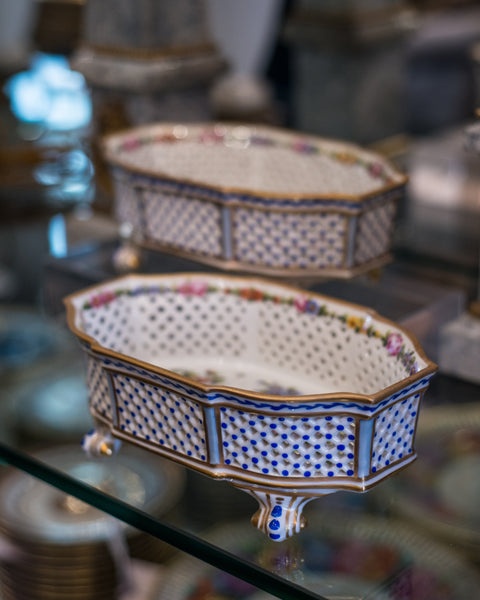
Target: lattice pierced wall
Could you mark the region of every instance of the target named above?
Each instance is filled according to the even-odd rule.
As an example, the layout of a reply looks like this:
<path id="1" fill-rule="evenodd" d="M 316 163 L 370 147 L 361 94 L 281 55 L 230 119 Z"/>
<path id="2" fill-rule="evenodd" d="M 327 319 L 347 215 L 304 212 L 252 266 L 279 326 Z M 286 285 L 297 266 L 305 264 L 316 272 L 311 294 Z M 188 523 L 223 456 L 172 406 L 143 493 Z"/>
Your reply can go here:
<path id="1" fill-rule="evenodd" d="M 254 264 L 260 264 L 271 267 L 284 268 L 296 267 L 300 268 L 329 267 L 342 267 L 344 262 L 347 219 L 344 215 L 332 213 L 313 214 L 301 213 L 285 213 L 242 208 L 233 212 L 234 256 L 239 261 Z"/>
<path id="2" fill-rule="evenodd" d="M 95 359 L 88 357 L 87 362 L 87 382 L 89 389 L 89 394 L 90 406 L 96 413 L 109 419 L 112 419 L 111 403 L 110 390 L 107 373 L 103 370 L 100 363 Z"/>
<path id="3" fill-rule="evenodd" d="M 113 350 L 125 353 L 133 353 L 137 350 L 138 344 L 136 340 L 136 325 L 132 319 L 133 311 L 133 305 L 130 298 L 126 296 L 120 296 L 113 302 L 105 303 L 90 310 L 84 310 L 82 313 L 82 322 L 85 333 L 91 336 L 104 347 Z"/>
<path id="4" fill-rule="evenodd" d="M 221 407 L 220 414 L 224 460 L 226 465 L 255 473 L 285 477 L 351 477 L 355 474 L 354 459 L 356 424 L 354 417 L 340 416 L 330 416 L 315 419 L 314 425 L 309 417 L 282 417 L 256 414 L 231 408 Z"/>
<path id="5" fill-rule="evenodd" d="M 213 203 L 186 198 L 174 194 L 162 193 L 158 190 L 143 190 L 143 196 L 145 215 L 145 227 L 146 235 L 149 240 L 174 246 L 181 249 L 199 252 L 205 255 L 216 257 L 221 257 L 223 252 L 221 221 L 221 209 Z"/>
<path id="6" fill-rule="evenodd" d="M 320 380 L 333 391 L 349 391 L 368 394 L 383 388 L 405 377 L 405 368 L 401 362 L 386 352 L 381 340 L 369 337 L 365 334 L 357 333 L 345 323 L 335 317 L 306 314 L 298 314 L 294 307 L 282 305 L 273 306 L 269 305 L 268 310 L 259 307 L 260 316 L 258 329 L 260 353 L 264 362 L 286 370 Z"/>
<path id="7" fill-rule="evenodd" d="M 130 296 L 120 296 L 113 301 L 83 312 L 84 331 L 92 336 L 104 346 L 141 360 L 162 365 L 166 358 L 182 355 L 238 357 L 247 353 L 248 347 L 247 329 L 249 320 L 248 314 L 256 307 L 234 295 L 216 294 L 207 294 L 202 297 L 177 293 L 155 293 Z"/>
<path id="8" fill-rule="evenodd" d="M 237 357 L 247 353 L 247 313 L 249 306 L 238 297 L 220 294 L 208 294 L 201 297 L 176 293 L 143 295 L 136 297 L 137 324 L 134 339 L 138 346 L 136 356 L 153 361 L 181 355 Z"/>
<path id="9" fill-rule="evenodd" d="M 207 460 L 207 452 L 203 419 L 203 411 L 201 406 L 193 400 L 188 399 L 177 393 L 139 381 L 123 374 L 113 373 L 113 380 L 119 413 L 119 426 L 121 430 L 138 438 L 204 462 Z"/>
<path id="10" fill-rule="evenodd" d="M 413 452 L 413 442 L 418 410 L 421 394 L 419 393 L 393 405 L 381 413 L 376 419 L 374 436 L 372 448 L 372 456 L 371 469 L 373 473 L 390 466 Z"/>
<path id="11" fill-rule="evenodd" d="M 354 264 L 361 264 L 382 255 L 389 251 L 391 244 L 391 233 L 393 220 L 395 213 L 396 206 L 394 202 L 390 202 L 359 216 L 355 241 Z"/>
<path id="12" fill-rule="evenodd" d="M 246 301 L 234 294 L 208 293 L 203 295 L 153 292 L 119 296 L 114 301 L 83 311 L 82 317 L 86 333 L 91 335 L 105 347 L 148 362 L 166 366 L 165 361 L 175 356 L 189 355 L 199 357 L 207 356 L 248 357 L 255 349 L 255 335 L 258 335 L 258 353 L 263 363 L 322 382 L 333 391 L 350 391 L 369 394 L 403 379 L 406 373 L 404 364 L 384 348 L 381 338 L 368 337 L 366 333 L 358 333 L 347 321 L 355 316 L 345 316 L 346 322 L 334 317 L 299 312 L 291 305 Z M 248 328 L 258 317 L 258 322 L 253 334 Z"/>
<path id="13" fill-rule="evenodd" d="M 380 340 L 374 345 L 372 339 L 364 335 L 357 335 L 355 339 L 356 352 L 349 366 L 358 387 L 358 391 L 362 393 L 373 393 L 405 378 L 407 373 L 402 361 L 395 356 L 390 355 L 383 346 Z"/>
<path id="14" fill-rule="evenodd" d="M 142 223 L 140 205 L 140 193 L 127 181 L 117 176 L 113 180 L 114 184 L 115 200 L 115 213 L 117 220 L 121 223 L 128 223 L 137 231 L 141 231 L 142 227 Z"/>

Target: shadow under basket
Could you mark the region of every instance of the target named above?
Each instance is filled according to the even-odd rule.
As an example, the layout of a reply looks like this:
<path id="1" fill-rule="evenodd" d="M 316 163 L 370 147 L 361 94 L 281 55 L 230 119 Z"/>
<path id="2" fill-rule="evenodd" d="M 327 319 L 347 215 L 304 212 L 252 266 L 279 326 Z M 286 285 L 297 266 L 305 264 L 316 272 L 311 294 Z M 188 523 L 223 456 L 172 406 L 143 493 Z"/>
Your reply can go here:
<path id="1" fill-rule="evenodd" d="M 132 275 L 106 282 L 69 296 L 66 300 L 69 326 L 79 339 L 87 355 L 90 409 L 97 428 L 83 440 L 88 452 L 112 453 L 116 440 L 126 440 L 215 478 L 225 479 L 254 496 L 261 506 L 252 521 L 273 540 L 282 540 L 303 528 L 302 507 L 312 498 L 340 490 L 365 491 L 415 459 L 414 438 L 420 401 L 437 366 L 430 362 L 412 335 L 370 309 L 267 280 L 224 275 L 183 273 L 172 275 Z"/>

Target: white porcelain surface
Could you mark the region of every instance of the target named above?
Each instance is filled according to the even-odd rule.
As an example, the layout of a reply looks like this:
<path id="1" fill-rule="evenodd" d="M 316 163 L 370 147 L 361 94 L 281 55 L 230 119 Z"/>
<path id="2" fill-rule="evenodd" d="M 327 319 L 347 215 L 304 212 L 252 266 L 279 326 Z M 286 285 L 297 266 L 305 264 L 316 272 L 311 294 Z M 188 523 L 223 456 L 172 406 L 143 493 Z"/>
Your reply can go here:
<path id="1" fill-rule="evenodd" d="M 119 158 L 132 169 L 149 170 L 172 179 L 192 181 L 217 188 L 241 189 L 253 192 L 281 195 L 297 195 L 342 194 L 356 196 L 377 191 L 388 181 L 394 182 L 403 180 L 396 172 L 377 156 L 348 143 L 302 137 L 296 137 L 293 133 L 276 130 L 274 137 L 268 128 L 218 125 L 210 128 L 196 125 L 174 127 L 154 127 L 123 136 L 117 145 L 112 144 Z M 381 176 L 374 174 L 374 166 L 386 172 Z M 177 142 L 164 139 L 171 134 Z"/>
<path id="2" fill-rule="evenodd" d="M 385 261 L 389 250 L 396 204 L 402 193 L 405 178 L 384 159 L 355 145 L 267 127 L 219 124 L 159 124 L 140 127 L 107 137 L 103 145 L 105 157 L 112 167 L 117 215 L 120 221 L 132 224 L 137 242 L 161 249 L 179 252 L 197 260 L 212 261 L 220 268 L 261 273 L 347 276 L 372 267 L 376 260 Z"/>
<path id="3" fill-rule="evenodd" d="M 425 357 L 415 340 L 399 327 L 367 309 L 264 280 L 202 274 L 179 274 L 171 276 L 127 276 L 74 295 L 67 301 L 70 326 L 80 338 L 88 355 L 88 380 L 90 388 L 90 408 L 97 423 L 97 432 L 85 442 L 91 451 L 111 444 L 114 439 L 127 439 L 211 475 L 228 479 L 253 494 L 262 506 L 254 521 L 275 540 L 302 529 L 301 508 L 311 497 L 341 489 L 363 491 L 415 458 L 413 442 L 419 405 L 435 366 Z"/>

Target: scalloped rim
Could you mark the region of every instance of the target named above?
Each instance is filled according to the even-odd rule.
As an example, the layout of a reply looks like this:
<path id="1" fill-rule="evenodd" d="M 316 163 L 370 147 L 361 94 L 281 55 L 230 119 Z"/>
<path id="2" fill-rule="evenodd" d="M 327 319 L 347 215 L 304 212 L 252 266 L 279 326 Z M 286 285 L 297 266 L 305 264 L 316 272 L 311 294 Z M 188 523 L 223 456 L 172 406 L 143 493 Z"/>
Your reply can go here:
<path id="1" fill-rule="evenodd" d="M 404 186 L 408 180 L 407 176 L 394 167 L 388 160 L 376 153 L 365 149 L 355 144 L 334 139 L 320 137 L 285 129 L 261 125 L 221 122 L 214 123 L 159 123 L 131 128 L 105 136 L 101 142 L 102 151 L 107 162 L 112 166 L 119 167 L 126 172 L 183 184 L 196 186 L 213 192 L 229 195 L 255 196 L 263 199 L 310 200 L 344 200 L 361 203 L 366 200 L 384 193 Z M 140 167 L 133 167 L 126 158 L 118 155 L 118 145 L 133 140 L 141 136 L 152 136 L 160 134 L 164 136 L 175 136 L 174 132 L 176 127 L 185 128 L 190 131 L 199 132 L 210 131 L 214 132 L 217 127 L 231 132 L 236 128 L 242 128 L 250 131 L 250 136 L 267 135 L 273 138 L 288 138 L 292 144 L 299 143 L 316 147 L 326 143 L 343 148 L 344 152 L 359 156 L 367 157 L 386 168 L 391 174 L 392 182 L 358 195 L 335 193 L 337 192 L 313 194 L 268 192 L 245 188 L 212 185 L 195 178 L 178 178 L 156 170 Z M 188 134 L 179 138 L 175 141 L 179 143 L 188 138 Z"/>
<path id="2" fill-rule="evenodd" d="M 72 332 L 80 339 L 87 343 L 92 350 L 102 355 L 121 360 L 159 375 L 168 377 L 180 383 L 186 384 L 204 394 L 232 392 L 240 396 L 255 400 L 261 400 L 273 403 L 310 403 L 335 400 L 354 401 L 365 404 L 376 404 L 406 387 L 436 372 L 438 366 L 426 356 L 416 337 L 406 329 L 365 306 L 341 300 L 285 284 L 258 278 L 249 278 L 207 273 L 177 273 L 157 275 L 129 275 L 116 278 L 86 288 L 64 298 L 67 314 L 67 323 Z M 173 280 L 182 283 L 193 280 L 214 281 L 243 283 L 250 287 L 253 285 L 271 287 L 300 296 L 308 295 L 309 299 L 315 299 L 342 305 L 361 312 L 381 323 L 387 324 L 403 334 L 409 341 L 420 359 L 424 362 L 425 366 L 415 373 L 370 395 L 348 392 L 325 393 L 296 396 L 281 396 L 250 391 L 232 386 L 212 384 L 213 385 L 202 384 L 168 369 L 143 361 L 135 359 L 119 352 L 107 349 L 76 325 L 76 317 L 78 313 L 78 302 L 84 300 L 86 295 L 98 293 L 114 285 L 130 282 L 156 281 L 160 283 Z"/>

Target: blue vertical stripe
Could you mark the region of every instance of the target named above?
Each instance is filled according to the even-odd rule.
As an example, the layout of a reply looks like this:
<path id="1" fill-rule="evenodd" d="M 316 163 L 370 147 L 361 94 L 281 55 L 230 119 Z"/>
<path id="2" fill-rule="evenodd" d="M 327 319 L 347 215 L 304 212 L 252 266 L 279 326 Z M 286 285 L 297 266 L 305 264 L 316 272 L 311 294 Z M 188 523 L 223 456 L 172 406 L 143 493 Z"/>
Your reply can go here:
<path id="1" fill-rule="evenodd" d="M 362 419 L 359 423 L 359 430 L 358 435 L 359 435 L 358 458 L 358 477 L 366 477 L 370 475 L 371 452 L 373 427 L 374 427 L 375 419 L 364 420 Z"/>
<path id="2" fill-rule="evenodd" d="M 215 407 L 211 406 L 206 406 L 204 409 L 204 420 L 209 456 L 209 463 L 213 465 L 220 463 L 219 443 L 216 426 Z"/>

